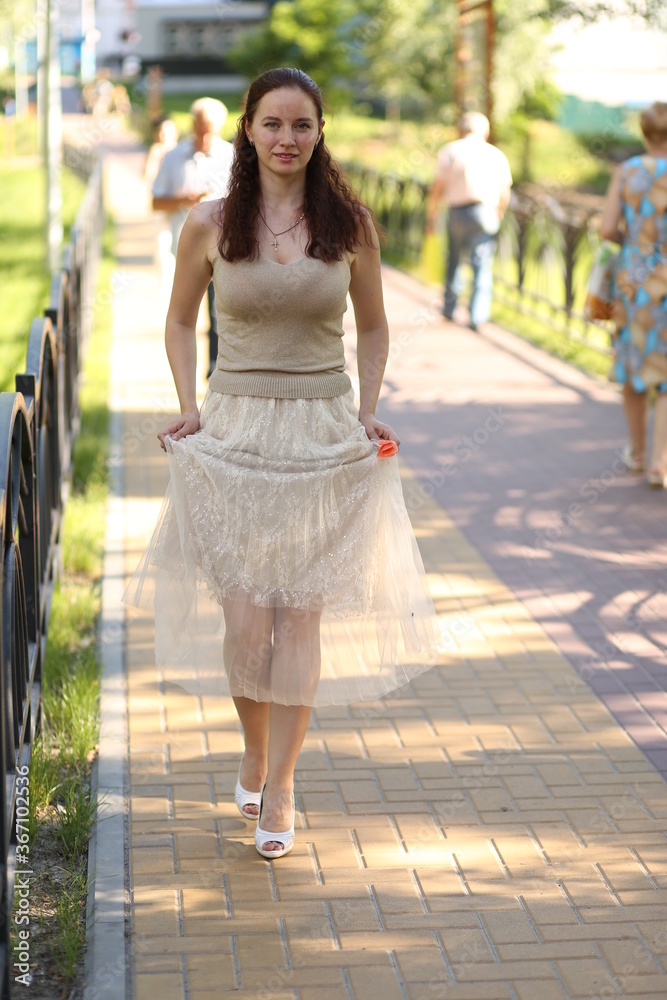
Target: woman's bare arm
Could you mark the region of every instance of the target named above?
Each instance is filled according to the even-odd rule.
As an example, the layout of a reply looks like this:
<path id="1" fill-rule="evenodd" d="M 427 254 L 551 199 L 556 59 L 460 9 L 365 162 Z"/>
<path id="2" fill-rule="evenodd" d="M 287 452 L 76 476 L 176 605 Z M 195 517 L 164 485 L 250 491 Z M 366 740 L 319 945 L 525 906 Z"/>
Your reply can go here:
<path id="1" fill-rule="evenodd" d="M 360 237 L 361 243 L 353 261 L 351 271 L 350 294 L 354 309 L 357 332 L 357 358 L 360 388 L 359 419 L 371 439 L 381 438 L 399 442 L 391 427 L 377 420 L 375 414 L 388 354 L 389 340 L 388 326 L 383 301 L 380 262 L 380 250 L 377 235 L 369 219 L 365 227 L 361 227 Z"/>
<path id="2" fill-rule="evenodd" d="M 175 441 L 199 430 L 199 414 L 196 398 L 196 323 L 200 305 L 211 278 L 212 269 L 207 255 L 217 236 L 217 228 L 212 213 L 212 202 L 197 206 L 190 212 L 179 239 L 173 287 L 166 321 L 165 344 L 181 409 L 181 416 L 164 428 L 158 436 L 163 446 L 165 436 L 170 435 Z"/>

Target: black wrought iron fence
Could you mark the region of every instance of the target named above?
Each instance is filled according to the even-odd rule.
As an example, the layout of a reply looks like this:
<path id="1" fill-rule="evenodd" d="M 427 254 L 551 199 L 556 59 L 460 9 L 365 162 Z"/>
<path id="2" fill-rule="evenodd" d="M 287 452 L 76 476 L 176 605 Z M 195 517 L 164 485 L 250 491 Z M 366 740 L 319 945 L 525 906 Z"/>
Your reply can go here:
<path id="1" fill-rule="evenodd" d="M 361 198 L 372 210 L 385 232 L 387 249 L 412 261 L 418 260 L 421 253 L 425 226 L 428 186 L 416 180 L 391 174 L 385 174 L 358 164 L 345 164 L 346 175 Z"/>
<path id="2" fill-rule="evenodd" d="M 538 188 L 526 186 L 513 192 L 512 201 L 500 231 L 495 273 L 496 300 L 582 342 L 603 353 L 609 353 L 609 326 L 587 321 L 583 313 L 587 281 L 595 249 L 599 244 L 598 228 L 601 208 L 601 199 L 590 196 L 576 200 L 556 196 Z"/>
<path id="3" fill-rule="evenodd" d="M 519 313 L 532 316 L 539 321 L 604 353 L 608 353 L 608 328 L 600 324 L 587 322 L 583 314 L 586 283 L 594 251 L 599 242 L 597 230 L 601 207 L 599 198 L 583 196 L 579 199 L 561 197 L 535 186 L 525 185 L 513 190 L 511 204 L 505 216 L 500 233 L 495 269 L 495 299 Z M 345 165 L 346 174 L 364 202 L 370 206 L 386 232 L 386 248 L 400 258 L 415 263 L 421 259 L 424 239 L 428 185 L 412 179 L 382 173 L 351 162 Z"/>
<path id="4" fill-rule="evenodd" d="M 15 376 L 16 391 L 0 393 L 0 555 L 2 562 L 0 581 L 0 779 L 0 880 L 0 997 L 5 1000 L 17 992 L 11 983 L 30 966 L 20 959 L 28 953 L 21 936 L 13 949 L 10 936 L 14 890 L 19 893 L 19 905 L 23 907 L 29 885 L 28 780 L 31 752 L 39 720 L 41 700 L 41 679 L 52 590 L 56 577 L 63 490 L 70 468 L 72 445 L 78 421 L 77 382 L 81 350 L 90 326 L 96 266 L 99 259 L 103 221 L 101 164 L 88 160 L 87 190 L 63 254 L 63 268 L 52 277 L 50 300 L 43 316 L 33 320 L 29 333 L 25 371 Z"/>

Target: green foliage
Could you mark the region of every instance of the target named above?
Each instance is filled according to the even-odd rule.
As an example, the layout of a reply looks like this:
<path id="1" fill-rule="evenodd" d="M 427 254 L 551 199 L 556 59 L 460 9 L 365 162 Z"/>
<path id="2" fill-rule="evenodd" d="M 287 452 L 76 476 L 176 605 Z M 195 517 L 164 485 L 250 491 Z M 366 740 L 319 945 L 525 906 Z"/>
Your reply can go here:
<path id="1" fill-rule="evenodd" d="M 532 92 L 524 94 L 517 108 L 517 113 L 521 114 L 531 120 L 553 121 L 557 118 L 564 96 L 557 86 L 551 81 L 545 78 L 538 79 Z"/>
<path id="2" fill-rule="evenodd" d="M 375 6 L 376 10 L 366 18 L 362 30 L 364 66 L 361 75 L 361 96 L 370 99 L 381 96 L 387 103 L 394 117 L 398 117 L 399 109 L 408 105 L 412 114 L 451 113 L 453 98 L 454 43 L 457 14 L 456 3 L 437 3 L 432 0 L 413 0 L 409 4 L 401 0 L 388 0 Z"/>
<path id="3" fill-rule="evenodd" d="M 559 190 L 577 189 L 604 194 L 610 177 L 610 166 L 608 161 L 586 148 L 574 134 L 552 122 L 544 121 L 531 121 L 517 114 L 512 116 L 497 129 L 496 142 L 508 157 L 515 182 L 529 181 L 546 185 L 557 195 Z"/>
<path id="4" fill-rule="evenodd" d="M 30 0 L 0 0 L 0 33 L 4 33 L 12 38 L 32 38 L 36 32 L 36 19 L 34 7 Z"/>
<path id="5" fill-rule="evenodd" d="M 457 136 L 455 129 L 436 123 L 419 124 L 408 120 L 394 123 L 344 110 L 326 118 L 325 136 L 333 155 L 343 163 L 354 162 L 384 172 L 429 183 L 434 178 L 437 149 Z M 597 147 L 588 148 L 574 135 L 553 122 L 521 120 L 522 130 L 517 129 L 516 117 L 500 125 L 495 140 L 508 157 L 515 180 L 529 179 L 554 189 L 575 189 L 605 192 L 610 173 L 610 165 L 604 156 L 597 155 Z M 527 133 L 530 177 L 526 176 L 523 163 Z"/>
<path id="6" fill-rule="evenodd" d="M 349 110 L 344 110 L 332 116 L 327 115 L 325 127 L 326 141 L 334 156 L 342 162 L 356 162 L 373 168 L 381 172 L 389 172 L 404 178 L 412 178 L 429 183 L 433 178 L 437 151 L 445 143 L 457 137 L 455 130 L 438 123 L 418 123 L 410 121 L 391 122 L 381 119 L 359 115 Z"/>
<path id="7" fill-rule="evenodd" d="M 345 82 L 353 79 L 357 69 L 355 55 L 360 24 L 360 5 L 352 0 L 339 0 L 335 3 L 323 3 L 319 0 L 279 0 L 272 6 L 269 20 L 260 27 L 243 33 L 235 50 L 229 54 L 229 61 L 241 72 L 251 78 L 268 69 L 280 66 L 295 66 L 314 77 L 330 99 L 340 99 L 349 91 Z"/>
<path id="8" fill-rule="evenodd" d="M 30 115 L 6 118 L 0 114 L 0 156 L 5 163 L 5 167 L 11 167 L 14 157 L 37 157 L 39 152 L 38 147 L 38 130 L 36 116 Z M 6 96 L 14 96 L 13 79 L 8 86 L 0 87 L 0 101 Z"/>
<path id="9" fill-rule="evenodd" d="M 354 99 L 384 104 L 391 119 L 398 119 L 402 110 L 421 118 L 435 117 L 439 121 L 454 120 L 455 41 L 459 8 L 454 0 L 364 0 L 360 3 L 342 0 L 334 4 L 322 4 L 320 0 L 281 0 L 272 7 L 268 23 L 243 35 L 229 58 L 236 68 L 251 78 L 263 70 L 280 65 L 296 65 L 313 76 L 332 100 Z M 548 0 L 525 0 L 519 5 L 510 0 L 496 0 L 496 35 L 494 101 L 499 119 L 505 117 L 523 101 L 532 100 L 542 109 L 547 96 L 544 79 L 545 41 L 549 31 Z"/>
<path id="10" fill-rule="evenodd" d="M 651 26 L 667 30 L 667 10 L 663 0 L 616 0 L 616 2 L 599 2 L 599 0 L 588 0 L 584 3 L 572 3 L 567 0 L 548 0 L 545 16 L 554 21 L 577 18 L 586 23 L 593 23 L 606 18 L 611 19 L 626 16 L 635 16 L 643 19 Z"/>
<path id="11" fill-rule="evenodd" d="M 547 59 L 550 24 L 546 17 L 547 0 L 522 0 L 521 5 L 512 0 L 495 0 L 497 42 L 494 54 L 493 104 L 496 121 L 503 121 L 527 99 L 539 89 L 544 79 Z"/>

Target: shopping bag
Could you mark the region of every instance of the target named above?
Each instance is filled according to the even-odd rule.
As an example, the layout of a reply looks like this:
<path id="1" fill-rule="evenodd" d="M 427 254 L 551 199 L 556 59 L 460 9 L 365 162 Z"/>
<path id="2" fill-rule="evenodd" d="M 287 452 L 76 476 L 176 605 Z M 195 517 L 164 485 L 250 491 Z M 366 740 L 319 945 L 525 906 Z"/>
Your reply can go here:
<path id="1" fill-rule="evenodd" d="M 608 241 L 603 241 L 595 253 L 588 281 L 586 298 L 584 306 L 584 315 L 587 320 L 608 320 L 612 318 L 615 294 L 614 287 L 614 275 L 620 252 L 616 246 Z"/>
<path id="2" fill-rule="evenodd" d="M 423 238 L 419 266 L 419 277 L 428 284 L 441 285 L 444 277 L 443 272 L 445 255 L 444 250 L 444 241 L 441 231 L 427 233 Z"/>

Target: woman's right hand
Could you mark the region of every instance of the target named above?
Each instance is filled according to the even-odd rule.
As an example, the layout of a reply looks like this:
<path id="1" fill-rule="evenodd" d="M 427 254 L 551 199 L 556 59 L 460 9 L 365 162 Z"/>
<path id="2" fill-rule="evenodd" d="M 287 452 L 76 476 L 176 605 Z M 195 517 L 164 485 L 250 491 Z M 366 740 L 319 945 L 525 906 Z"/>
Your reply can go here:
<path id="1" fill-rule="evenodd" d="M 198 410 L 182 414 L 168 425 L 161 431 L 157 435 L 163 450 L 166 451 L 165 438 L 168 436 L 175 441 L 196 433 L 200 428 L 200 415 Z"/>

